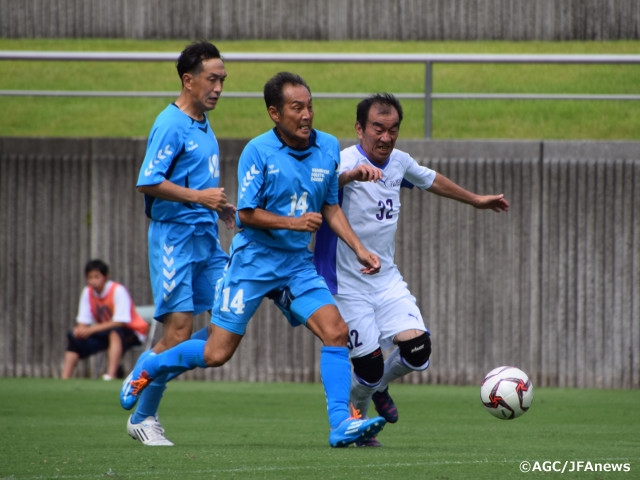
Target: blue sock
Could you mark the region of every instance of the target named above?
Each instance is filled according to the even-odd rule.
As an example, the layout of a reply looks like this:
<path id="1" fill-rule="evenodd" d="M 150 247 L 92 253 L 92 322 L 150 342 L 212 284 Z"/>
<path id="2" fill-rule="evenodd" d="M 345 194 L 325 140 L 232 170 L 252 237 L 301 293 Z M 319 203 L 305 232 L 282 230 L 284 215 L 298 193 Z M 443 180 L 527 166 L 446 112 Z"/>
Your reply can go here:
<path id="1" fill-rule="evenodd" d="M 347 347 L 329 347 L 325 346 L 321 348 L 320 367 L 321 377 L 325 392 L 330 427 L 333 429 L 350 416 L 349 408 L 349 404 L 351 380 L 351 366 Z"/>
<path id="2" fill-rule="evenodd" d="M 193 333 L 190 338 L 192 339 L 203 340 L 208 340 L 209 335 L 208 331 L 208 327 L 205 327 Z"/>
<path id="3" fill-rule="evenodd" d="M 147 417 L 151 416 L 156 417 L 167 383 L 174 378 L 180 375 L 183 372 L 177 371 L 163 374 L 153 380 L 153 381 L 140 395 L 135 412 L 132 416 L 131 421 L 134 425 L 143 422 Z M 208 327 L 205 327 L 192 334 L 191 339 L 204 340 L 208 340 Z"/>
<path id="4" fill-rule="evenodd" d="M 149 416 L 155 417 L 157 414 L 159 406 L 165 390 L 169 374 L 163 374 L 154 380 L 140 395 L 136 409 L 131 419 L 131 423 L 136 424 L 142 423 Z"/>
<path id="5" fill-rule="evenodd" d="M 206 341 L 200 340 L 187 340 L 166 351 L 156 355 L 149 356 L 142 366 L 149 376 L 153 379 L 164 373 L 175 373 L 179 374 L 185 371 L 194 369 L 198 367 L 203 368 L 207 366 L 204 360 L 204 350 Z"/>

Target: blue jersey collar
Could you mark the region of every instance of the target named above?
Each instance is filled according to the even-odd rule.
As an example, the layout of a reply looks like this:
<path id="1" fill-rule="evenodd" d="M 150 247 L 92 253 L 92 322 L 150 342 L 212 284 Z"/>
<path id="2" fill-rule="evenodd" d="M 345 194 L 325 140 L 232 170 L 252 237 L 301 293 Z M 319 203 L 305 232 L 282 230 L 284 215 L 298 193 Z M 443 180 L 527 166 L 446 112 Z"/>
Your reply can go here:
<path id="1" fill-rule="evenodd" d="M 305 147 L 301 148 L 295 148 L 288 145 L 284 141 L 275 127 L 272 130 L 281 143 L 282 144 L 281 149 L 286 148 L 296 151 L 305 151 L 313 147 L 318 147 L 316 142 L 317 138 L 317 133 L 315 129 L 312 129 L 310 134 L 309 141 L 309 145 Z"/>

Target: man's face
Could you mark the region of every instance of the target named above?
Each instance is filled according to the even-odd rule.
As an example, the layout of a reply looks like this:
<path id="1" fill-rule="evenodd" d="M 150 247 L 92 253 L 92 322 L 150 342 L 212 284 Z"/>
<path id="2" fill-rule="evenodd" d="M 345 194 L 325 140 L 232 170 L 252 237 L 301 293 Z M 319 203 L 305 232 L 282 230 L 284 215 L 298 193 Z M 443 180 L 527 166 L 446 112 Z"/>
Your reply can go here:
<path id="1" fill-rule="evenodd" d="M 99 270 L 93 270 L 88 273 L 86 277 L 86 281 L 89 287 L 91 287 L 98 295 L 102 292 L 108 280 L 108 276 L 103 275 Z"/>
<path id="2" fill-rule="evenodd" d="M 211 110 L 215 108 L 222 91 L 224 82 L 227 76 L 223 61 L 219 58 L 202 60 L 202 71 L 194 75 L 188 73 L 183 76 L 185 86 L 190 92 L 192 100 L 199 108 L 203 112 Z"/>
<path id="3" fill-rule="evenodd" d="M 301 85 L 285 84 L 283 90 L 284 105 L 281 112 L 274 106 L 268 107 L 269 114 L 276 125 L 276 128 L 287 145 L 294 148 L 306 148 L 309 144 L 309 139 L 312 128 L 313 117 L 314 115 L 311 95 L 308 89 Z"/>
<path id="4" fill-rule="evenodd" d="M 394 147 L 399 134 L 399 116 L 397 111 L 394 107 L 386 105 L 373 104 L 369 111 L 367 121 L 364 127 L 356 122 L 356 131 L 360 145 L 371 162 L 380 165 L 384 164 L 389 157 Z"/>

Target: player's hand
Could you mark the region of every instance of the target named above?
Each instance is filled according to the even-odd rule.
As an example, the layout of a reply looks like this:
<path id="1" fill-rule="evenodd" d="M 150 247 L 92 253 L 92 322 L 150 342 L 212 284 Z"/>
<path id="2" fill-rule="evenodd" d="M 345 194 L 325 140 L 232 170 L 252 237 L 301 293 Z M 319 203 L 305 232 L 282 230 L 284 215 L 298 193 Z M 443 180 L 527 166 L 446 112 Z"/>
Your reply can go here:
<path id="1" fill-rule="evenodd" d="M 88 338 L 91 334 L 91 330 L 90 326 L 86 325 L 77 325 L 73 330 L 73 336 L 78 339 L 84 339 Z"/>
<path id="2" fill-rule="evenodd" d="M 367 274 L 371 275 L 379 272 L 381 268 L 381 264 L 378 256 L 368 251 L 365 251 L 357 256 L 357 259 L 364 267 L 359 270 L 364 274 Z"/>
<path id="3" fill-rule="evenodd" d="M 503 194 L 498 195 L 489 195 L 479 196 L 478 200 L 474 206 L 478 209 L 490 209 L 496 212 L 504 211 L 508 211 L 509 205 Z"/>
<path id="4" fill-rule="evenodd" d="M 354 181 L 369 181 L 376 182 L 383 177 L 382 170 L 371 165 L 361 164 L 352 169 L 342 173 L 339 178 L 339 183 L 340 187 L 344 186 L 347 183 Z"/>
<path id="5" fill-rule="evenodd" d="M 214 210 L 219 213 L 223 213 L 222 212 L 227 203 L 227 198 L 224 192 L 224 188 L 208 188 L 200 191 L 199 203 L 209 209 Z"/>
<path id="6" fill-rule="evenodd" d="M 224 206 L 222 210 L 219 214 L 219 218 L 223 221 L 227 229 L 234 229 L 236 225 L 235 219 L 236 209 L 235 205 L 229 203 Z"/>
<path id="7" fill-rule="evenodd" d="M 320 227 L 322 223 L 323 218 L 321 213 L 316 212 L 308 212 L 298 217 L 293 218 L 292 226 L 290 229 L 295 231 L 312 232 L 316 232 Z"/>
<path id="8" fill-rule="evenodd" d="M 371 165 L 361 164 L 352 170 L 354 180 L 361 181 L 370 181 L 375 182 L 382 178 L 382 170 L 378 168 Z"/>

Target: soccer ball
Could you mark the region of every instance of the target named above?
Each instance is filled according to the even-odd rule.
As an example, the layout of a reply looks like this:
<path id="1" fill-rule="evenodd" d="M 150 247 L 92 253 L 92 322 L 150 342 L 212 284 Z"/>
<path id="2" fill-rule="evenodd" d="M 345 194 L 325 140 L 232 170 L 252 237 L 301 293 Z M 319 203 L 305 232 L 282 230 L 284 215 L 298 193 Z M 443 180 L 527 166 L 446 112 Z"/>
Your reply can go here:
<path id="1" fill-rule="evenodd" d="M 487 411 L 497 418 L 508 420 L 516 418 L 524 414 L 530 407 L 533 400 L 533 386 L 526 373 L 516 367 L 508 366 L 502 366 L 492 370 L 486 375 L 481 384 L 480 393 L 481 399 Z"/>

